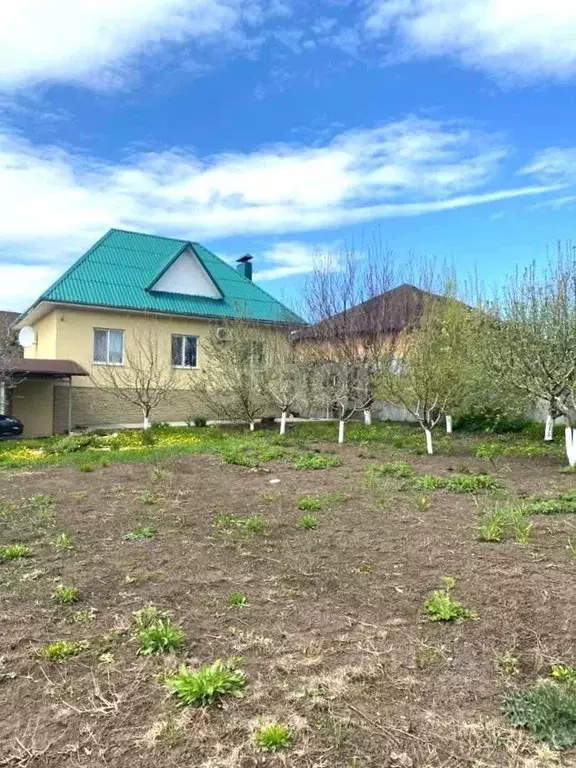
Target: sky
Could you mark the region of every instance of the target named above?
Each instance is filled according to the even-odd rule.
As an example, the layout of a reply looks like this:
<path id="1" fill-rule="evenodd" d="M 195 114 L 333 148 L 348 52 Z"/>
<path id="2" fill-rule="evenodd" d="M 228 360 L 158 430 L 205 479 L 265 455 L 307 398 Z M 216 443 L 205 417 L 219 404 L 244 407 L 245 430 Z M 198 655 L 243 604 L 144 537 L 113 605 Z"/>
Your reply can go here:
<path id="1" fill-rule="evenodd" d="M 572 238 L 576 199 L 576 2 L 568 0 L 307 0 L 19 0 L 0 9 L 0 309 L 23 310 L 68 266 L 112 226 L 198 241 L 230 261 L 248 252 L 254 255 L 255 280 L 274 295 L 294 304 L 319 254 L 375 248 L 393 252 L 400 266 L 416 254 L 450 261 L 462 275 L 476 268 L 484 281 L 497 282 L 518 265 L 545 258 L 547 247 Z"/>

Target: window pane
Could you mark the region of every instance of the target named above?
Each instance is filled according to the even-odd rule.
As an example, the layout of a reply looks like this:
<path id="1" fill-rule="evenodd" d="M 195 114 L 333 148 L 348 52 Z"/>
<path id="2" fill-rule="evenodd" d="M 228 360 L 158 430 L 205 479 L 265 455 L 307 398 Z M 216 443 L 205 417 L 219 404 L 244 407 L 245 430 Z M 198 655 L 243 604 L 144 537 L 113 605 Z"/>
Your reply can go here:
<path id="1" fill-rule="evenodd" d="M 108 333 L 109 337 L 109 350 L 108 361 L 109 363 L 120 364 L 123 362 L 123 331 L 110 330 Z"/>
<path id="2" fill-rule="evenodd" d="M 182 365 L 182 336 L 172 335 L 171 346 L 171 360 L 173 366 L 178 366 Z"/>
<path id="3" fill-rule="evenodd" d="M 95 362 L 99 362 L 103 363 L 107 362 L 107 338 L 108 336 L 107 331 L 94 329 L 94 354 L 93 358 Z"/>
<path id="4" fill-rule="evenodd" d="M 184 353 L 184 365 L 188 367 L 196 367 L 196 345 L 197 339 L 193 336 L 185 336 Z"/>

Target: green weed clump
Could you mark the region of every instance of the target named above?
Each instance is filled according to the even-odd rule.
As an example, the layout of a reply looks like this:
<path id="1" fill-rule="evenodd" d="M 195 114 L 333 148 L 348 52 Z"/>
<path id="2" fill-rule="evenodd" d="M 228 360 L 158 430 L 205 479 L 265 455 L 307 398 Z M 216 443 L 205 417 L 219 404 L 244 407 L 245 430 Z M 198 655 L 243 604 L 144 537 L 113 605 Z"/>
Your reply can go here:
<path id="1" fill-rule="evenodd" d="M 529 498 L 526 502 L 527 513 L 531 515 L 546 515 L 569 514 L 576 514 L 576 491 L 569 491 L 554 497 L 549 497 L 536 495 Z"/>
<path id="2" fill-rule="evenodd" d="M 460 621 L 468 619 L 476 619 L 477 615 L 474 611 L 465 607 L 457 601 L 452 599 L 451 594 L 451 590 L 455 585 L 455 580 L 450 577 L 442 577 L 443 587 L 431 592 L 423 605 L 423 611 L 428 617 L 430 621 Z"/>
<path id="3" fill-rule="evenodd" d="M 254 732 L 254 741 L 257 748 L 263 752 L 276 752 L 290 747 L 292 742 L 292 734 L 289 728 L 284 724 L 277 722 L 271 722 L 263 725 Z"/>
<path id="4" fill-rule="evenodd" d="M 255 515 L 247 517 L 243 521 L 243 527 L 245 531 L 252 533 L 264 533 L 266 526 L 265 518 Z"/>
<path id="5" fill-rule="evenodd" d="M 94 465 L 89 463 L 77 463 L 77 468 L 80 472 L 89 473 L 94 471 Z"/>
<path id="6" fill-rule="evenodd" d="M 576 683 L 576 669 L 569 665 L 561 664 L 551 665 L 551 669 L 550 673 L 551 677 L 559 682 L 568 683 Z"/>
<path id="7" fill-rule="evenodd" d="M 183 665 L 176 674 L 166 677 L 164 681 L 166 688 L 178 701 L 181 706 L 191 706 L 196 707 L 213 705 L 218 703 L 225 697 L 242 698 L 245 685 L 245 678 L 243 672 L 238 669 L 238 659 L 231 659 L 227 661 L 218 660 L 195 671 L 189 669 Z"/>
<path id="8" fill-rule="evenodd" d="M 526 728 L 534 739 L 545 743 L 555 750 L 567 749 L 576 746 L 576 681 L 559 682 L 550 680 L 539 680 L 533 687 L 527 690 L 515 692 L 504 697 L 502 704 L 502 711 L 514 726 Z"/>
<path id="9" fill-rule="evenodd" d="M 54 543 L 54 547 L 59 551 L 64 551 L 73 550 L 74 546 L 71 536 L 65 533 L 61 533 L 56 539 Z"/>
<path id="10" fill-rule="evenodd" d="M 322 506 L 320 497 L 316 496 L 309 495 L 305 495 L 299 499 L 297 506 L 299 510 L 304 511 L 317 511 L 321 510 Z"/>
<path id="11" fill-rule="evenodd" d="M 497 507 L 487 512 L 481 517 L 478 529 L 478 540 L 489 542 L 499 542 L 508 536 L 513 537 L 519 545 L 524 545 L 528 544 L 533 527 L 533 523 L 528 518 L 528 507 L 521 505 L 510 505 L 512 506 Z"/>
<path id="12" fill-rule="evenodd" d="M 488 491 L 496 489 L 497 485 L 493 476 L 488 474 L 455 474 L 447 477 L 425 474 L 414 479 L 413 485 L 417 490 L 426 491 L 445 490 L 456 493 L 476 493 L 480 491 Z"/>
<path id="13" fill-rule="evenodd" d="M 183 631 L 174 625 L 168 615 L 152 605 L 136 611 L 133 615 L 133 624 L 140 647 L 139 652 L 143 656 L 159 653 L 164 653 L 170 650 L 180 648 L 185 638 Z"/>
<path id="14" fill-rule="evenodd" d="M 142 526 L 124 534 L 121 539 L 129 541 L 143 539 L 150 539 L 154 537 L 156 533 L 156 528 L 149 526 Z"/>
<path id="15" fill-rule="evenodd" d="M 79 600 L 80 592 L 78 588 L 71 586 L 58 585 L 54 589 L 52 593 L 53 598 L 62 604 L 66 605 L 75 603 Z"/>
<path id="16" fill-rule="evenodd" d="M 31 557 L 33 553 L 29 547 L 23 544 L 16 543 L 0 548 L 0 562 L 16 560 L 23 558 Z"/>
<path id="17" fill-rule="evenodd" d="M 291 465 L 294 470 L 317 470 L 331 468 L 341 466 L 342 461 L 339 456 L 314 453 L 310 453 L 306 454 L 301 454 L 294 457 Z"/>
<path id="18" fill-rule="evenodd" d="M 399 461 L 394 461 L 386 464 L 373 466 L 368 468 L 369 472 L 376 476 L 391 476 L 401 478 L 410 478 L 414 476 L 415 472 L 410 465 L 405 462 Z"/>
<path id="19" fill-rule="evenodd" d="M 62 640 L 60 641 L 55 641 L 46 645 L 39 649 L 38 654 L 43 660 L 60 662 L 77 655 L 87 648 L 87 642 L 79 642 Z"/>
<path id="20" fill-rule="evenodd" d="M 239 592 L 233 592 L 228 595 L 227 598 L 228 605 L 232 607 L 245 607 L 247 604 L 247 598 L 243 593 Z"/>
<path id="21" fill-rule="evenodd" d="M 297 523 L 300 528 L 307 530 L 315 530 L 318 526 L 318 520 L 316 516 L 311 514 L 307 514 L 300 516 Z"/>

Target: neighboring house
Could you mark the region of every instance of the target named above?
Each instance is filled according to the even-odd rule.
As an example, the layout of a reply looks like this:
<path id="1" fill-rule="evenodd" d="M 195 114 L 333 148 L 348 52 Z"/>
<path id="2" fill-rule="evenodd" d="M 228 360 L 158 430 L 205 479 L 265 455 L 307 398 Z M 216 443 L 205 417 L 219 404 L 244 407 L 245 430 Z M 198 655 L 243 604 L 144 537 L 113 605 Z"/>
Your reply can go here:
<path id="1" fill-rule="evenodd" d="M 54 374 L 42 381 L 43 387 L 27 394 L 16 391 L 12 401 L 14 414 L 24 421 L 27 435 L 65 432 L 70 428 L 141 424 L 141 412 L 94 385 L 91 376 L 99 365 L 126 365 L 126 354 L 137 338 L 149 334 L 159 338 L 159 352 L 165 364 L 175 369 L 175 382 L 169 398 L 159 406 L 152 418 L 165 421 L 184 421 L 192 416 L 188 389 L 191 379 L 203 365 L 203 340 L 208 334 L 217 333 L 219 325 L 236 318 L 280 327 L 303 323 L 295 314 L 252 282 L 252 257 L 244 256 L 234 269 L 198 243 L 151 235 L 112 229 L 64 273 L 14 324 L 16 330 L 31 326 L 31 344 L 24 349 L 25 367 L 43 366 Z M 68 382 L 65 386 L 58 377 L 59 370 Z"/>

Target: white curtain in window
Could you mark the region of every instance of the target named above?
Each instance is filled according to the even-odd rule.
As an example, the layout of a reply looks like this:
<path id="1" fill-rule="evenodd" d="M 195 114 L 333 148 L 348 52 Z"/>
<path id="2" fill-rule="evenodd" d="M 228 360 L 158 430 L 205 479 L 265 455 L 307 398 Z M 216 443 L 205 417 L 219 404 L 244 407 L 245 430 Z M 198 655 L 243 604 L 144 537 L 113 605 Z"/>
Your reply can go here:
<path id="1" fill-rule="evenodd" d="M 103 330 L 94 330 L 94 361 L 97 362 L 103 363 L 107 362 L 107 331 Z"/>
<path id="2" fill-rule="evenodd" d="M 109 345 L 108 358 L 108 362 L 114 364 L 121 364 L 123 361 L 123 331 L 111 330 L 108 333 Z"/>

